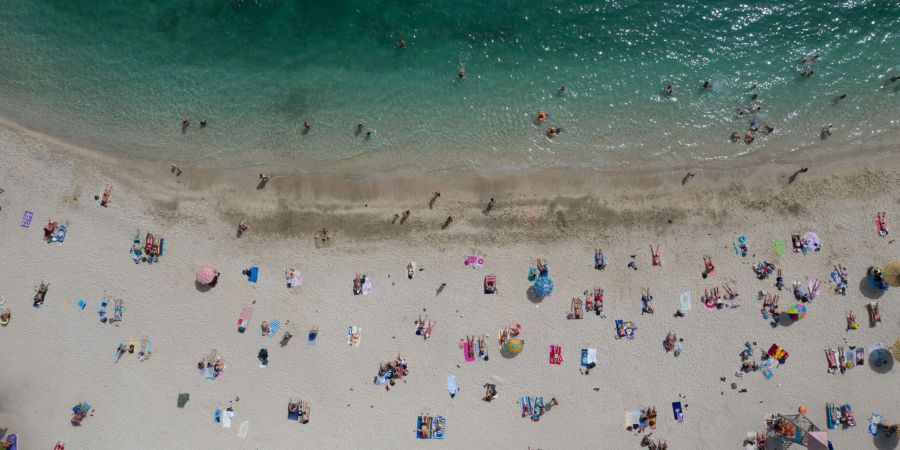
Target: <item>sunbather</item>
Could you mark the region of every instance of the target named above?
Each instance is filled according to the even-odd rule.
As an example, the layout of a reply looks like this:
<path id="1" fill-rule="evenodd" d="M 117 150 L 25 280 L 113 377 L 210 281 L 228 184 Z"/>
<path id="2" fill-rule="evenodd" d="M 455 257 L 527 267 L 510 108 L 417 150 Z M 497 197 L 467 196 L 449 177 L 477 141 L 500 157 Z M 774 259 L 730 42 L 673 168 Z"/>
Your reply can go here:
<path id="1" fill-rule="evenodd" d="M 88 415 L 89 411 L 89 407 L 86 403 L 82 403 L 73 407 L 73 415 L 71 419 L 71 424 L 74 426 L 80 426 L 84 418 Z"/>
<path id="2" fill-rule="evenodd" d="M 674 350 L 674 346 L 676 341 L 677 341 L 677 338 L 674 332 L 669 332 L 666 337 L 663 343 L 665 351 L 668 352 Z"/>
<path id="3" fill-rule="evenodd" d="M 782 269 L 779 268 L 777 271 L 777 276 L 775 286 L 780 292 L 783 289 L 784 285 L 782 274 Z"/>
<path id="4" fill-rule="evenodd" d="M 101 200 L 100 201 L 100 205 L 104 207 L 107 207 L 109 203 L 111 192 L 111 185 L 106 184 L 104 189 Z"/>
<path id="5" fill-rule="evenodd" d="M 859 329 L 859 325 L 856 320 L 855 314 L 852 310 L 848 310 L 847 315 L 847 330 L 855 329 Z"/>
<path id="6" fill-rule="evenodd" d="M 650 293 L 649 287 L 646 290 L 642 292 L 642 313 L 654 314 L 654 310 L 652 304 L 653 297 Z"/>
<path id="7" fill-rule="evenodd" d="M 585 310 L 588 311 L 592 311 L 594 308 L 593 296 L 593 292 L 586 291 L 584 292 L 585 298 Z"/>
<path id="8" fill-rule="evenodd" d="M 582 303 L 581 299 L 578 297 L 574 297 L 571 301 L 570 306 L 570 310 L 568 316 L 569 319 L 582 319 L 583 315 L 581 307 Z"/>
<path id="9" fill-rule="evenodd" d="M 309 422 L 310 418 L 310 409 L 308 401 L 300 401 L 300 416 L 299 421 L 305 424 Z"/>
<path id="10" fill-rule="evenodd" d="M 58 225 L 57 222 L 51 219 L 48 223 L 44 228 L 44 241 L 50 242 Z"/>
<path id="11" fill-rule="evenodd" d="M 876 324 L 881 322 L 881 318 L 879 312 L 878 302 L 874 301 L 869 303 L 867 307 L 870 315 L 870 322 L 873 326 Z"/>
<path id="12" fill-rule="evenodd" d="M 793 252 L 796 253 L 800 252 L 802 250 L 803 246 L 802 240 L 799 234 L 792 234 L 791 238 L 792 240 Z"/>
<path id="13" fill-rule="evenodd" d="M 537 258 L 537 267 L 540 277 L 544 277 L 548 276 L 549 272 L 547 265 L 543 262 L 541 258 Z"/>
<path id="14" fill-rule="evenodd" d="M 436 321 L 432 320 L 426 318 L 423 331 L 423 339 L 426 340 L 431 337 Z"/>
<path id="15" fill-rule="evenodd" d="M 706 278 L 711 277 L 715 275 L 715 267 L 712 262 L 711 256 L 704 256 L 703 258 L 704 266 L 704 270 L 701 277 Z"/>
<path id="16" fill-rule="evenodd" d="M 363 280 L 362 276 L 358 273 L 357 273 L 354 279 L 354 283 L 353 290 L 354 295 L 358 295 L 362 294 L 362 290 Z"/>
<path id="17" fill-rule="evenodd" d="M 886 218 L 886 212 L 878 212 L 875 221 L 877 226 L 879 235 L 883 237 L 889 235 L 888 228 Z"/>
<path id="18" fill-rule="evenodd" d="M 7 326 L 9 323 L 11 319 L 11 309 L 7 308 L 3 308 L 0 312 L 0 326 Z"/>
<path id="19" fill-rule="evenodd" d="M 655 249 L 654 249 L 652 245 L 650 245 L 652 264 L 654 266 L 661 266 L 661 261 L 659 249 L 659 245 L 657 245 Z"/>
<path id="20" fill-rule="evenodd" d="M 483 398 L 484 401 L 490 402 L 495 398 L 497 394 L 496 385 L 488 383 L 484 385 L 485 391 L 485 395 Z"/>
<path id="21" fill-rule="evenodd" d="M 475 340 L 474 336 L 467 336 L 466 340 L 468 344 L 467 357 L 472 358 L 474 358 L 475 354 L 474 352 L 475 346 Z"/>
<path id="22" fill-rule="evenodd" d="M 604 293 L 603 289 L 596 289 L 594 292 L 594 310 L 596 315 L 603 317 L 603 309 L 604 305 L 603 300 L 603 293 Z"/>
<path id="23" fill-rule="evenodd" d="M 407 275 L 409 279 L 413 278 L 415 274 L 415 268 L 412 262 L 409 262 L 407 266 Z"/>
<path id="24" fill-rule="evenodd" d="M 294 402 L 290 400 L 289 399 L 288 409 L 289 419 L 291 416 L 295 416 L 299 417 L 300 406 L 299 402 Z"/>
<path id="25" fill-rule="evenodd" d="M 595 270 L 605 270 L 607 264 L 605 260 L 605 257 L 601 249 L 597 248 L 595 252 Z"/>
<path id="26" fill-rule="evenodd" d="M 35 296 L 33 300 L 34 300 L 33 306 L 38 307 L 42 305 L 45 299 L 45 296 L 49 287 L 49 283 L 44 283 L 42 280 Z"/>
<path id="27" fill-rule="evenodd" d="M 266 336 L 271 333 L 271 329 L 268 321 L 262 321 L 261 324 L 261 330 L 262 336 Z"/>
<path id="28" fill-rule="evenodd" d="M 487 351 L 487 347 L 485 344 L 485 336 L 481 335 L 478 339 L 478 357 L 486 362 L 489 358 Z"/>

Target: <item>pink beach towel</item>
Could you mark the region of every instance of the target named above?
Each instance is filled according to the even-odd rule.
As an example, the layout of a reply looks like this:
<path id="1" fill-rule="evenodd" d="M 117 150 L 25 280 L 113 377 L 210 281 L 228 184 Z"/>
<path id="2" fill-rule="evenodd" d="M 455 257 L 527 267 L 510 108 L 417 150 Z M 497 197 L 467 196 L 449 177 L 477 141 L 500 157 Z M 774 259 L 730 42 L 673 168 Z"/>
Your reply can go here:
<path id="1" fill-rule="evenodd" d="M 470 355 L 470 346 L 467 340 L 464 344 L 463 348 L 464 354 L 464 358 L 466 362 L 473 362 L 476 360 L 475 359 L 474 355 Z"/>
<path id="2" fill-rule="evenodd" d="M 481 267 L 484 263 L 485 262 L 483 257 L 470 255 L 466 257 L 465 262 L 466 263 L 463 264 L 475 267 Z"/>
<path id="3" fill-rule="evenodd" d="M 252 316 L 253 308 L 249 306 L 243 306 L 239 317 L 237 321 L 238 328 L 239 332 L 245 331 L 249 323 Z"/>

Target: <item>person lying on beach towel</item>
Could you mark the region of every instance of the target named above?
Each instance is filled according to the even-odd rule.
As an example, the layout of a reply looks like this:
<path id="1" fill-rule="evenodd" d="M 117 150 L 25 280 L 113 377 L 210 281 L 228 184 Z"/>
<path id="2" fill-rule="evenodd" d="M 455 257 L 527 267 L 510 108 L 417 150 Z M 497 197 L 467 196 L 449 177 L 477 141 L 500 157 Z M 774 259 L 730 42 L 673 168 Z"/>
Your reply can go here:
<path id="1" fill-rule="evenodd" d="M 497 397 L 498 393 L 497 392 L 496 385 L 488 383 L 483 386 L 485 389 L 485 395 L 483 398 L 484 401 L 490 402 Z"/>
<path id="2" fill-rule="evenodd" d="M 595 270 L 605 270 L 607 265 L 604 254 L 603 255 L 602 249 L 597 248 L 595 252 L 594 259 L 595 257 Z"/>
<path id="3" fill-rule="evenodd" d="M 583 317 L 582 304 L 582 300 L 578 297 L 574 297 L 571 301 L 569 314 L 568 315 L 568 319 L 582 319 Z"/>
<path id="4" fill-rule="evenodd" d="M 652 306 L 653 297 L 650 293 L 649 287 L 642 292 L 642 314 L 646 313 L 649 314 L 654 314 L 653 304 Z"/>
<path id="5" fill-rule="evenodd" d="M 703 259 L 704 266 L 704 270 L 702 273 L 702 278 L 707 279 L 705 278 L 711 277 L 715 275 L 715 267 L 712 262 L 711 256 L 704 256 Z"/>
<path id="6" fill-rule="evenodd" d="M 34 297 L 34 301 L 33 306 L 38 307 L 42 305 L 45 299 L 45 296 L 47 292 L 49 287 L 49 283 L 44 283 L 42 280 L 35 296 Z"/>
<path id="7" fill-rule="evenodd" d="M 886 212 L 880 212 L 876 214 L 875 222 L 875 226 L 879 236 L 883 237 L 889 235 L 888 228 L 886 218 Z"/>
<path id="8" fill-rule="evenodd" d="M 651 244 L 650 246 L 652 265 L 655 266 L 661 266 L 661 259 L 660 255 L 659 246 L 658 243 L 655 249 Z"/>
<path id="9" fill-rule="evenodd" d="M 363 292 L 363 285 L 365 281 L 365 275 L 361 275 L 357 273 L 354 279 L 353 292 L 354 295 L 361 295 Z"/>

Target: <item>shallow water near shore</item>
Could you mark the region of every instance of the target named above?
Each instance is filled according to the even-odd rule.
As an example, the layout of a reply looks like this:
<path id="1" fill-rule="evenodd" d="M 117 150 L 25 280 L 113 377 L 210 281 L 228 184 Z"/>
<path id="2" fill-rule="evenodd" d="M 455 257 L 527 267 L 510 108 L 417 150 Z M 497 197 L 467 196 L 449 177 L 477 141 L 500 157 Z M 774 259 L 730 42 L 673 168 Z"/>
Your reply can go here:
<path id="1" fill-rule="evenodd" d="M 267 164 L 304 172 L 366 173 L 427 172 L 446 169 L 509 170 L 552 167 L 618 167 L 639 164 L 679 165 L 749 155 L 765 158 L 819 145 L 819 128 L 833 122 L 835 144 L 882 134 L 900 126 L 900 91 L 887 80 L 900 72 L 900 3 L 877 1 L 810 1 L 744 5 L 733 2 L 504 2 L 436 1 L 424 5 L 400 2 L 173 1 L 80 2 L 8 0 L 0 10 L 0 114 L 33 129 L 84 146 L 129 157 L 183 161 L 202 166 L 234 168 Z M 727 141 L 730 132 L 747 130 L 752 121 L 771 123 L 777 131 L 749 145 Z M 562 126 L 562 136 L 551 141 L 543 135 L 548 124 Z M 375 132 L 372 140 L 354 130 L 360 121 Z M 735 111 L 756 102 L 761 113 L 738 115 Z M 534 122 L 538 110 L 550 114 L 547 123 Z M 813 53 L 820 55 L 814 65 L 799 62 Z M 673 83 L 676 94 L 667 98 L 662 88 Z M 188 116 L 193 122 L 182 134 L 180 120 Z M 466 79 L 456 77 L 461 64 L 465 66 Z M 800 77 L 801 70 L 814 70 L 812 78 Z M 198 122 L 205 117 L 211 124 L 201 130 Z M 406 49 L 397 48 L 398 37 L 406 40 Z"/>

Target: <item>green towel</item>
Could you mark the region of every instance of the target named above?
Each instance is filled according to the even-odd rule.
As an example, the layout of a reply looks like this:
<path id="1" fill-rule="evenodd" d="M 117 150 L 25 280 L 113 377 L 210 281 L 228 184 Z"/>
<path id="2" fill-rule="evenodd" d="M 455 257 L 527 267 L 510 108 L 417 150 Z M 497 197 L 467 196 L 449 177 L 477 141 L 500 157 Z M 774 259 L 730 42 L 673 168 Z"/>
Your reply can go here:
<path id="1" fill-rule="evenodd" d="M 779 239 L 775 239 L 777 240 L 773 240 L 773 247 L 774 253 L 778 256 L 783 256 L 784 254 L 784 241 Z"/>
<path id="2" fill-rule="evenodd" d="M 183 408 L 188 401 L 190 396 L 189 397 L 189 393 L 180 393 L 178 396 L 177 403 L 177 407 L 179 408 Z"/>

